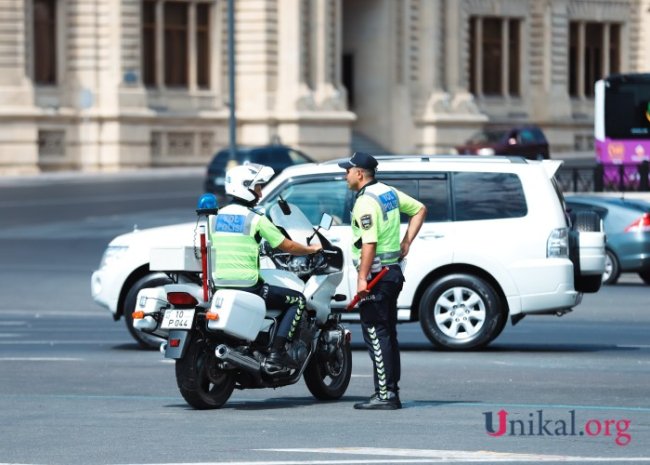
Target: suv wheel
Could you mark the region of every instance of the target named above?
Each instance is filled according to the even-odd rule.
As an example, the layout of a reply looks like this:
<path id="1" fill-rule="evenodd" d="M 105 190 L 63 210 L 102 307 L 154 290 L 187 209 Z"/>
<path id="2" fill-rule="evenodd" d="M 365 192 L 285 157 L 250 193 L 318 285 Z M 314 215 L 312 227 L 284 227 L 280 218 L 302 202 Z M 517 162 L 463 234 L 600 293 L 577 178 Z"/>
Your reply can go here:
<path id="1" fill-rule="evenodd" d="M 436 347 L 448 349 L 461 350 L 472 349 L 484 346 L 496 337 L 502 328 L 505 317 L 501 309 L 501 303 L 493 287 L 482 279 L 472 275 L 462 274 L 454 274 L 441 278 L 434 282 L 426 289 L 421 302 L 419 311 L 420 323 L 425 334 Z"/>
<path id="2" fill-rule="evenodd" d="M 144 332 L 138 329 L 134 328 L 132 314 L 136 306 L 136 301 L 139 291 L 146 288 L 153 288 L 173 283 L 166 275 L 157 273 L 146 275 L 138 280 L 134 284 L 129 290 L 125 298 L 123 312 L 124 319 L 128 330 L 132 336 L 138 343 L 141 348 L 148 349 L 155 349 L 159 348 L 164 339 L 158 337 Z"/>

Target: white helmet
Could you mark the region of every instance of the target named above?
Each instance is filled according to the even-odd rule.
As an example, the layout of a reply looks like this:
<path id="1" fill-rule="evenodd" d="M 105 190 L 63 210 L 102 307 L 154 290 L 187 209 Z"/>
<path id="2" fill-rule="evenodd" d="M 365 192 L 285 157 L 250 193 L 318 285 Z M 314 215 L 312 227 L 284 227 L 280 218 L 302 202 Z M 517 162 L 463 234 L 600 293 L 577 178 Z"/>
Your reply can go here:
<path id="1" fill-rule="evenodd" d="M 268 183 L 275 173 L 271 167 L 257 164 L 250 164 L 246 164 L 237 166 L 231 169 L 226 173 L 225 186 L 225 190 L 226 194 L 242 200 L 246 202 L 252 202 L 257 200 L 258 198 L 254 191 L 255 186 L 259 184 L 264 184 Z"/>

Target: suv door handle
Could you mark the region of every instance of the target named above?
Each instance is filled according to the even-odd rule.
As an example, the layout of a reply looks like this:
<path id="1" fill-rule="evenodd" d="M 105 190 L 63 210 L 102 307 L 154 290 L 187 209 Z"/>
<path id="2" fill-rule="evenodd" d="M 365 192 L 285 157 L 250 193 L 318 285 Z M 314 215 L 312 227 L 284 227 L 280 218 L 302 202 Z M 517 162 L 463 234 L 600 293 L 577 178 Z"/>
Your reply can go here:
<path id="1" fill-rule="evenodd" d="M 444 237 L 446 236 L 442 233 L 438 232 L 434 232 L 430 233 L 418 235 L 418 237 L 424 240 L 445 238 Z"/>

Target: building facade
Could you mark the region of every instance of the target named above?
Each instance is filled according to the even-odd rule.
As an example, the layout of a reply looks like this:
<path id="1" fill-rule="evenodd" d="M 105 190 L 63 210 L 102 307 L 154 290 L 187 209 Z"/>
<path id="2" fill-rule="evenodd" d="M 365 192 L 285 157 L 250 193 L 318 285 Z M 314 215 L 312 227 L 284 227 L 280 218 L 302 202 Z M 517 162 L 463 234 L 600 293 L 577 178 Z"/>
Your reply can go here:
<path id="1" fill-rule="evenodd" d="M 321 160 L 347 155 L 359 141 L 369 141 L 391 153 L 443 153 L 484 125 L 536 123 L 545 130 L 554 150 L 589 150 L 593 137 L 593 82 L 613 72 L 648 72 L 650 61 L 650 0 L 235 0 L 237 140 L 241 144 L 256 145 L 279 139 Z M 106 170 L 147 166 L 203 165 L 218 148 L 228 145 L 227 0 L 0 0 L 0 173 L 61 169 Z"/>

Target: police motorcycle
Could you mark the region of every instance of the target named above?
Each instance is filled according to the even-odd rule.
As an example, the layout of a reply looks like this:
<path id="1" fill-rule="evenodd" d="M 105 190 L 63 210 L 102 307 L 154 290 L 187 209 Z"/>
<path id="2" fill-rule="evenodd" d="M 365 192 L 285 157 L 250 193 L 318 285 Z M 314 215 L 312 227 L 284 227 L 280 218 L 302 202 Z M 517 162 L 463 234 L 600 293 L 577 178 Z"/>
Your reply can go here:
<path id="1" fill-rule="evenodd" d="M 318 240 L 323 247 L 320 252 L 307 256 L 295 256 L 273 249 L 264 240 L 260 246 L 263 266 L 260 272 L 262 279 L 269 284 L 291 288 L 303 293 L 306 300 L 306 310 L 296 337 L 287 346 L 287 352 L 297 367 L 278 368 L 265 363 L 280 321 L 280 311 L 266 307 L 264 299 L 254 294 L 236 289 L 213 289 L 208 270 L 212 269 L 211 248 L 205 232 L 214 222 L 217 211 L 216 200 L 206 193 L 199 203 L 198 215 L 204 220 L 200 228 L 200 267 L 194 250 L 153 249 L 150 268 L 165 271 L 174 282 L 160 288 L 144 289 L 139 292 L 133 325 L 142 330 L 166 339 L 160 348 L 166 358 L 176 359 L 175 374 L 180 393 L 189 405 L 197 409 L 214 409 L 223 407 L 235 389 L 274 388 L 295 384 L 302 377 L 312 395 L 318 400 L 336 400 L 346 392 L 352 373 L 351 333 L 340 324 L 340 315 L 331 312 L 331 301 L 346 299 L 341 295 L 335 295 L 335 291 L 343 276 L 343 257 L 341 249 L 332 245 L 319 231 L 330 229 L 332 217 L 324 213 L 320 226 L 314 228 L 299 208 L 282 200 L 268 210 L 270 219 L 289 239 L 308 244 Z"/>

